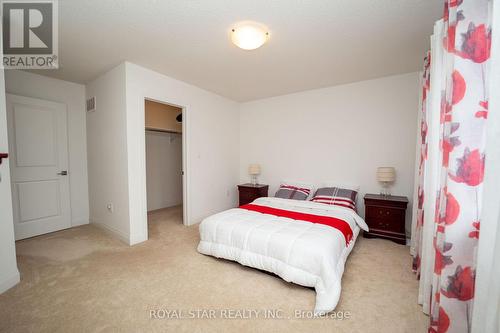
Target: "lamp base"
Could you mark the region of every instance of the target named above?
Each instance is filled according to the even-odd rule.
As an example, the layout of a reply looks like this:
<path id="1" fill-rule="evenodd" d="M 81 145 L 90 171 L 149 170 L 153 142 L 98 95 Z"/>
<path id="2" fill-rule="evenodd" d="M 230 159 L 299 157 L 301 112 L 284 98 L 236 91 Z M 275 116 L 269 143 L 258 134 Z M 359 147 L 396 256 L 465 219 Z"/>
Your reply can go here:
<path id="1" fill-rule="evenodd" d="M 381 190 L 380 191 L 380 195 L 385 196 L 391 196 L 391 194 L 389 188 L 389 184 L 385 182 L 383 182 L 383 186 Z"/>
<path id="2" fill-rule="evenodd" d="M 251 184 L 255 186 L 258 185 L 257 175 L 252 175 L 251 178 Z"/>

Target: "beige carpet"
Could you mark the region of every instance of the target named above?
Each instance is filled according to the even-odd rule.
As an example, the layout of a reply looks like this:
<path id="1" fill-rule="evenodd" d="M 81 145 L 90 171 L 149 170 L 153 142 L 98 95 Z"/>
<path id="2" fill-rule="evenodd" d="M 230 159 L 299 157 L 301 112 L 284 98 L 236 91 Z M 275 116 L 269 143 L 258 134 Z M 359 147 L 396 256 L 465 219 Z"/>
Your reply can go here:
<path id="1" fill-rule="evenodd" d="M 359 239 L 348 261 L 342 282 L 343 290 L 341 300 L 336 310 L 351 316 L 343 320 L 329 318 L 309 319 L 295 317 L 295 310 L 313 310 L 315 295 L 313 290 L 287 283 L 279 278 L 234 263 L 197 254 L 198 226 L 184 227 L 181 223 L 179 207 L 162 210 L 150 215 L 150 241 L 130 248 L 91 225 L 84 226 L 17 242 L 18 263 L 21 274 L 21 283 L 0 296 L 0 332 L 147 332 L 152 331 L 225 332 L 425 332 L 428 320 L 416 302 L 418 284 L 410 269 L 410 258 L 407 247 L 382 240 Z M 150 310 L 177 310 L 169 315 L 182 314 L 188 316 L 198 309 L 215 310 L 215 319 L 162 319 L 150 319 Z M 279 319 L 262 319 L 265 313 L 281 317 Z M 228 319 L 220 317 L 236 317 L 246 315 L 249 319 Z M 166 312 L 158 311 L 156 315 L 163 316 Z M 208 311 L 200 314 L 211 315 Z"/>

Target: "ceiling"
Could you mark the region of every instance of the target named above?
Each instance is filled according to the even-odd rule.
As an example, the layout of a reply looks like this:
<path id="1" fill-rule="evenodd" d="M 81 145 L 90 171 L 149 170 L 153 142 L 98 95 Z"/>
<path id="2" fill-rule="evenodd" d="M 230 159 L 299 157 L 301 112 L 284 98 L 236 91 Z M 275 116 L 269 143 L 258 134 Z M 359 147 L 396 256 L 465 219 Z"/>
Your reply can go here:
<path id="1" fill-rule="evenodd" d="M 129 61 L 237 101 L 246 101 L 311 89 L 420 70 L 424 53 L 427 49 L 433 24 L 442 14 L 443 1 L 429 0 L 187 0 L 169 1 L 153 0 L 59 0 L 60 70 L 37 72 L 41 74 L 80 83 L 86 83 L 123 61 Z M 269 42 L 259 49 L 252 51 L 240 50 L 229 41 L 229 31 L 234 23 L 243 20 L 258 21 L 268 26 L 271 36 Z"/>

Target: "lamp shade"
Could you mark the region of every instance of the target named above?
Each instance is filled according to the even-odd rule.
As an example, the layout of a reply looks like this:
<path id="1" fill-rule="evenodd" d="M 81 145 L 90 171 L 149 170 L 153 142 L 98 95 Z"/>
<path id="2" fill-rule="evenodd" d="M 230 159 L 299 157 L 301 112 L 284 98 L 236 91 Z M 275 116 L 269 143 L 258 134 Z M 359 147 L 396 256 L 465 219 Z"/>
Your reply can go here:
<path id="1" fill-rule="evenodd" d="M 250 175 L 259 175 L 261 171 L 260 165 L 258 164 L 250 164 L 248 171 Z"/>
<path id="2" fill-rule="evenodd" d="M 396 172 L 394 167 L 379 167 L 377 170 L 377 180 L 380 182 L 391 182 L 395 181 L 396 176 Z"/>

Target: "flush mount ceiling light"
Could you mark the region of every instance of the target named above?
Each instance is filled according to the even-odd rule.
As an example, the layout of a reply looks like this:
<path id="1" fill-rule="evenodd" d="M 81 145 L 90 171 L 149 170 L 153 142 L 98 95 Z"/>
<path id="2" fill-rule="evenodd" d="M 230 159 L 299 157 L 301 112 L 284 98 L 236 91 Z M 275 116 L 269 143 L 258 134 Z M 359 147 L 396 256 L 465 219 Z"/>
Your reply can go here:
<path id="1" fill-rule="evenodd" d="M 254 22 L 241 22 L 234 26 L 231 30 L 231 39 L 234 44 L 242 49 L 247 50 L 253 50 L 258 48 L 262 46 L 269 38 L 269 33 L 264 25 Z"/>

